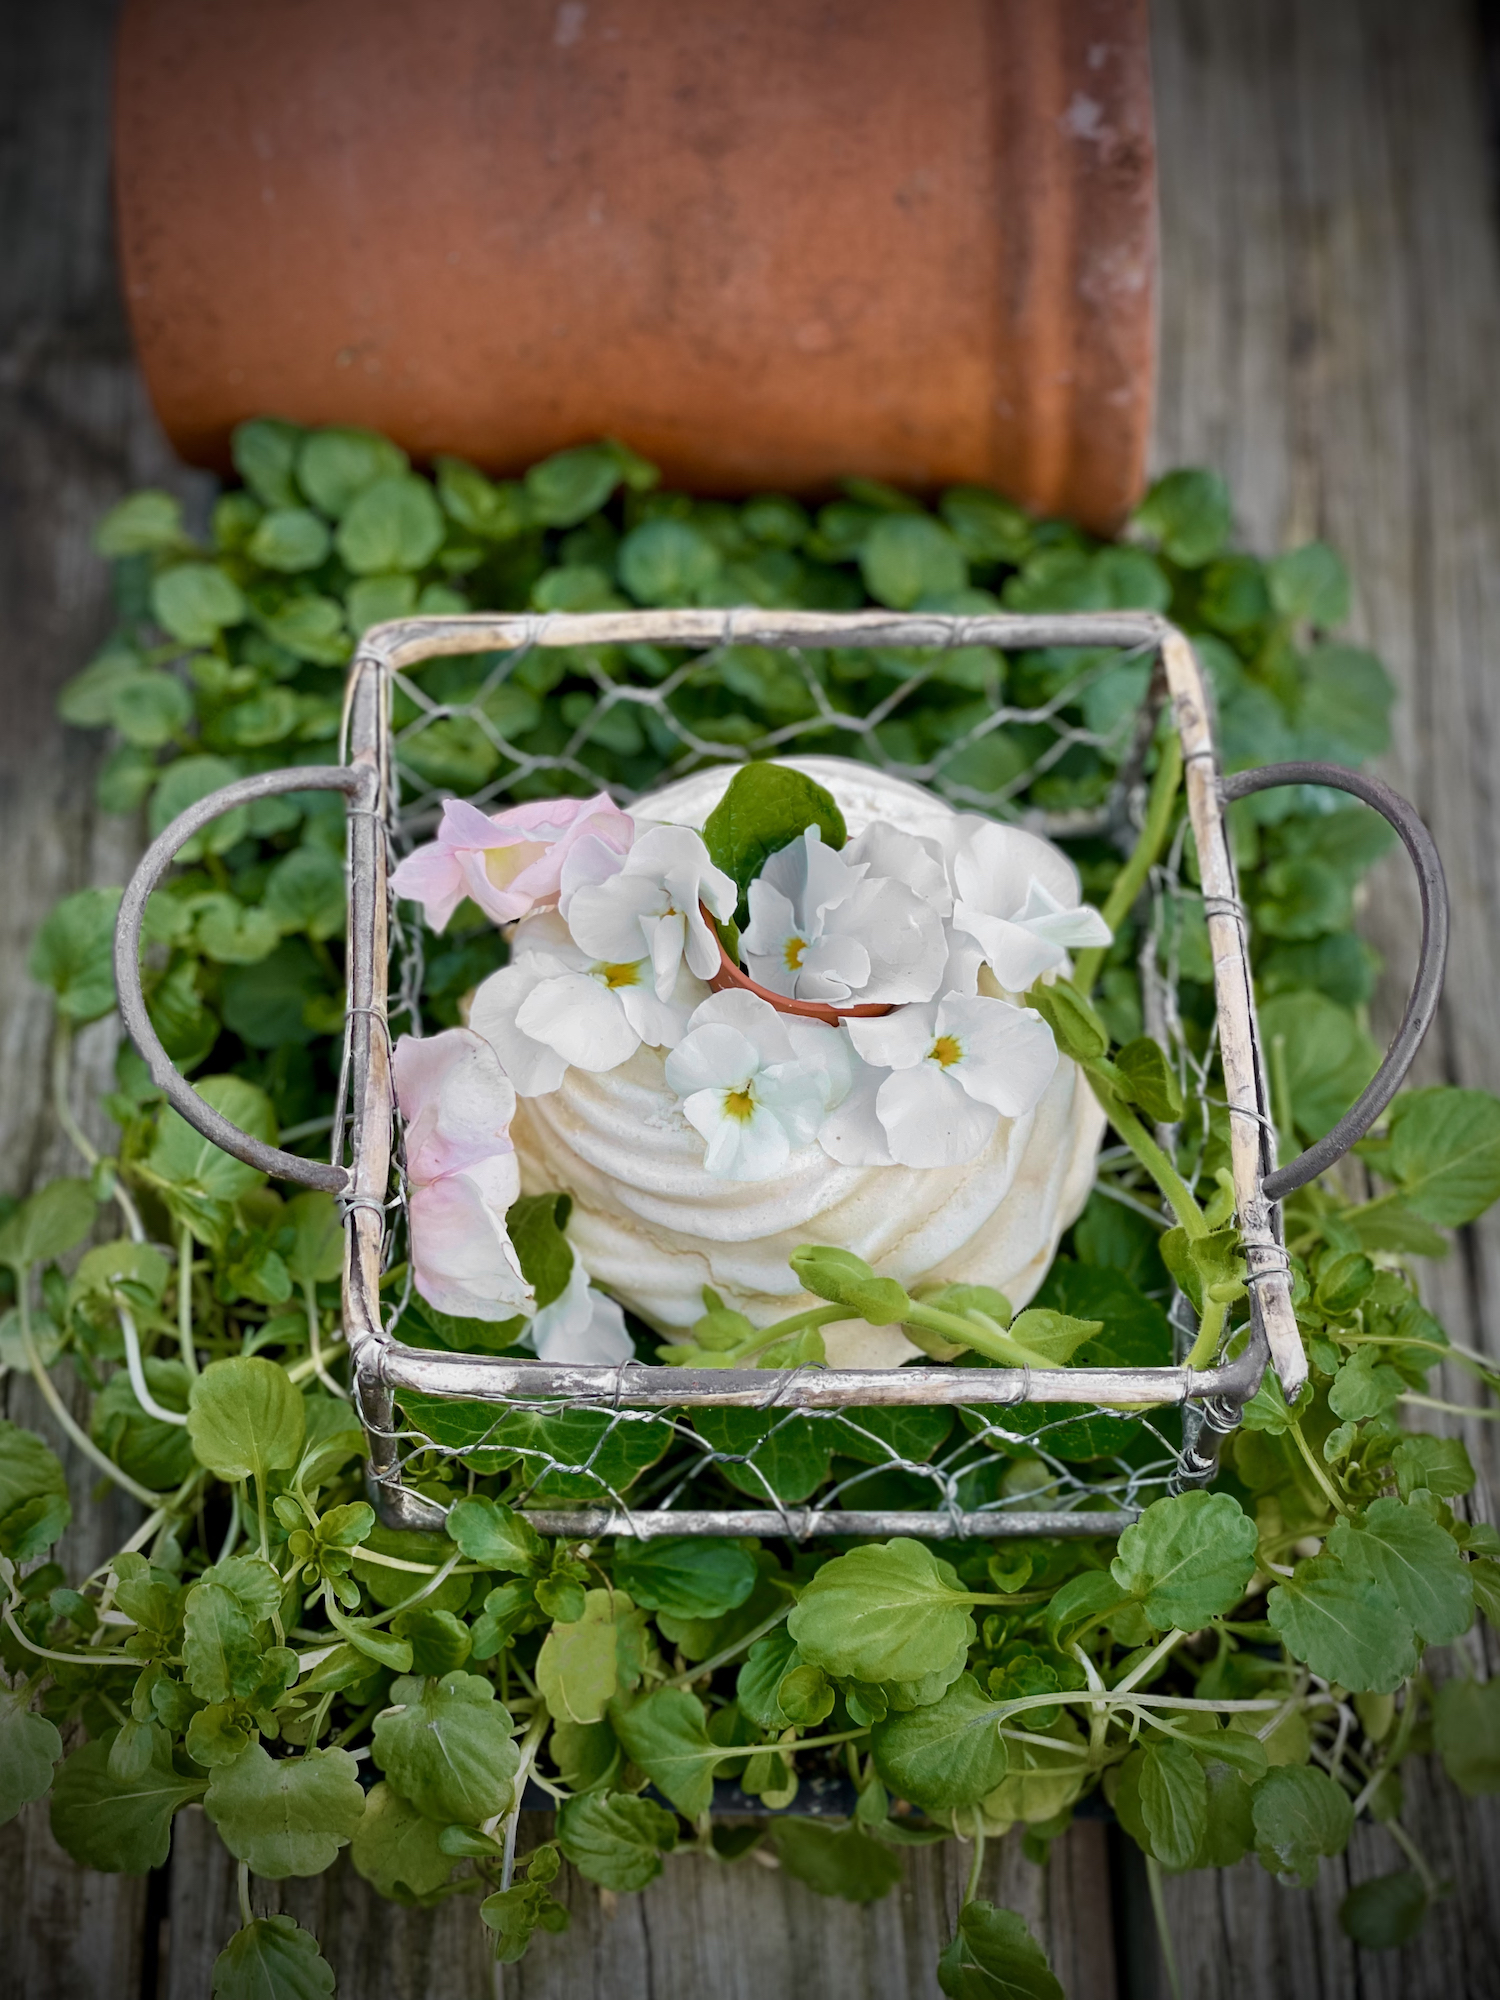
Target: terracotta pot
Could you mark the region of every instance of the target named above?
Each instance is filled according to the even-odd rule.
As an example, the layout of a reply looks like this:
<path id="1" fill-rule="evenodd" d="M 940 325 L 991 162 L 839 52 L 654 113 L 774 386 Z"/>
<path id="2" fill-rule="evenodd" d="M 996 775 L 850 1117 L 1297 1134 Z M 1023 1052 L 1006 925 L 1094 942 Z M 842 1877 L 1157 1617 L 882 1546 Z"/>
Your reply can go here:
<path id="1" fill-rule="evenodd" d="M 423 458 L 447 450 L 508 473 L 562 446 L 612 432 L 661 464 L 669 481 L 704 491 L 819 490 L 850 470 L 919 488 L 976 480 L 1107 530 L 1141 485 L 1150 406 L 1156 244 L 1146 0 L 525 0 L 127 0 L 118 48 L 116 179 L 126 295 L 149 388 L 172 442 L 192 462 L 226 464 L 229 428 L 255 412 L 377 427 Z"/>

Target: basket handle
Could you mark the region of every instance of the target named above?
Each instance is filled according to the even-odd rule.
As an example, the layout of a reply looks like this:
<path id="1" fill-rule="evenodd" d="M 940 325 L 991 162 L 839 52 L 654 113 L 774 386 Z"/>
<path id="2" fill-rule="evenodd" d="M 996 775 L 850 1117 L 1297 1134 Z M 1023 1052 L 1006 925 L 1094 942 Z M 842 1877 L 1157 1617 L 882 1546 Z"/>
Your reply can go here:
<path id="1" fill-rule="evenodd" d="M 114 958 L 116 984 L 123 1021 L 153 1080 L 175 1110 L 213 1144 L 262 1172 L 335 1194 L 345 1191 L 351 1178 L 345 1166 L 303 1159 L 245 1133 L 206 1102 L 177 1071 L 148 1018 L 140 977 L 140 936 L 147 902 L 187 840 L 230 809 L 284 793 L 311 790 L 344 792 L 353 809 L 373 810 L 380 782 L 372 765 L 287 768 L 250 776 L 211 793 L 178 815 L 149 846 L 123 893 L 116 924 Z"/>
<path id="2" fill-rule="evenodd" d="M 1225 803 L 1268 789 L 1300 783 L 1344 790 L 1380 812 L 1399 835 L 1416 869 L 1421 903 L 1422 935 L 1416 976 L 1400 1026 L 1377 1073 L 1355 1104 L 1326 1135 L 1292 1161 L 1262 1178 L 1262 1191 L 1269 1200 L 1280 1200 L 1317 1177 L 1344 1156 L 1369 1131 L 1399 1089 L 1436 1014 L 1442 987 L 1449 935 L 1449 906 L 1442 863 L 1432 836 L 1414 808 L 1380 780 L 1342 766 L 1319 762 L 1289 762 L 1239 772 L 1221 780 Z"/>

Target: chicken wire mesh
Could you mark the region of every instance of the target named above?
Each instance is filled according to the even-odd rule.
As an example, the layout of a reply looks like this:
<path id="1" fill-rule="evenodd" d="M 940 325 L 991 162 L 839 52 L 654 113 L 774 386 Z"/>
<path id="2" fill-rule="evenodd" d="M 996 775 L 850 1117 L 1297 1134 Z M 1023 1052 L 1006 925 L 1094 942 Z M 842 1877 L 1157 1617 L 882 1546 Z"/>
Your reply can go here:
<path id="1" fill-rule="evenodd" d="M 882 1384 L 812 1367 L 704 1384 L 683 1370 L 574 1368 L 546 1395 L 537 1362 L 490 1363 L 482 1396 L 463 1395 L 449 1356 L 396 1391 L 360 1380 L 383 1514 L 429 1526 L 472 1475 L 506 1475 L 505 1497 L 551 1532 L 997 1535 L 1118 1533 L 1152 1497 L 1212 1476 L 1215 1446 L 1259 1378 L 1265 1347 L 1258 1331 L 1232 1381 L 1161 1379 L 1189 1350 L 1197 1318 L 1181 1295 L 1161 1301 L 1160 1347 L 1096 1386 L 1099 1397 L 1133 1375 L 1129 1411 L 1091 1399 L 1087 1367 L 1045 1403 L 1011 1372 L 974 1371 L 975 1402 L 963 1402 L 962 1370 L 911 1385 L 924 1400 L 871 1402 Z M 608 790 L 621 806 L 704 765 L 785 755 L 838 754 L 927 787 L 956 808 L 1009 820 L 1118 864 L 1140 831 L 1152 743 L 1168 692 L 1156 630 L 1114 644 L 1033 646 L 1007 658 L 973 619 L 925 619 L 920 646 L 858 618 L 824 620 L 815 635 L 736 631 L 745 614 L 728 613 L 705 636 L 701 618 L 656 614 L 652 636 L 559 644 L 558 620 L 510 620 L 509 644 L 420 664 L 378 664 L 388 774 L 387 867 L 432 832 L 444 799 L 457 792 L 492 810 L 528 799 Z M 1190 1036 L 1180 1001 L 1185 957 L 1201 985 L 1210 975 L 1201 886 L 1187 877 L 1185 822 L 1146 884 L 1138 968 L 1141 1022 L 1167 1049 L 1195 1116 L 1193 1130 L 1161 1135 L 1200 1153 L 1208 1145 L 1219 1032 Z M 421 1034 L 431 966 L 455 951 L 390 910 L 391 1029 Z M 1166 1226 L 1159 1197 L 1126 1147 L 1101 1153 L 1096 1184 L 1102 1196 Z M 394 1192 L 383 1215 L 385 1270 L 406 1265 L 406 1213 L 398 1147 Z M 410 1270 L 383 1300 L 381 1331 L 394 1344 L 413 1336 Z M 657 1390 L 679 1406 L 639 1407 L 646 1375 L 675 1378 Z M 1113 1360 L 1112 1327 L 1095 1347 Z M 832 1406 L 808 1406 L 821 1384 Z"/>
<path id="2" fill-rule="evenodd" d="M 769 611 L 745 609 L 413 617 L 369 630 L 348 673 L 342 763 L 244 777 L 187 809 L 153 842 L 120 902 L 115 969 L 124 1020 L 167 1100 L 204 1135 L 262 1171 L 337 1194 L 345 1217 L 344 1330 L 369 1447 L 370 1489 L 388 1526 L 440 1528 L 447 1502 L 479 1477 L 499 1477 L 545 1532 L 572 1534 L 920 1534 L 928 1537 L 1113 1533 L 1159 1491 L 1204 1482 L 1270 1361 L 1289 1400 L 1307 1379 L 1278 1204 L 1346 1153 L 1393 1097 L 1436 1010 L 1447 935 L 1441 865 L 1420 820 L 1378 781 L 1328 764 L 1287 764 L 1222 777 L 1213 740 L 1211 699 L 1188 640 L 1151 613 L 1059 614 Z M 1213 1141 L 1226 1152 L 1249 1312 L 1231 1311 L 1212 1366 L 1190 1365 L 1198 1315 L 1180 1294 L 1151 1301 L 1153 1338 L 1142 1343 L 1113 1311 L 1069 1367 L 907 1366 L 893 1369 L 661 1366 L 642 1328 L 635 1359 L 610 1366 L 560 1365 L 511 1352 L 455 1352 L 420 1329 L 407 1266 L 407 1213 L 391 1073 L 393 1035 L 452 1023 L 458 996 L 504 959 L 504 942 L 489 924 L 430 947 L 388 898 L 390 867 L 431 829 L 443 798 L 456 793 L 482 806 L 605 789 L 622 805 L 708 764 L 830 752 L 926 787 L 954 806 L 1007 819 L 1067 844 L 1096 895 L 1117 872 L 1141 825 L 1152 747 L 1176 729 L 1188 814 L 1139 887 L 1136 964 L 1106 971 L 1102 1002 L 1120 1039 L 1144 1030 L 1168 1053 L 1189 1104 L 1187 1121 L 1155 1136 L 1193 1174 Z M 263 797 L 320 790 L 345 794 L 348 816 L 348 996 L 342 1080 L 329 1164 L 308 1160 L 239 1131 L 179 1076 L 151 1026 L 140 987 L 139 949 L 146 902 L 186 841 L 221 813 Z M 1402 1026 L 1373 1082 L 1326 1136 L 1280 1167 L 1224 809 L 1230 798 L 1288 783 L 1348 790 L 1386 814 L 1416 864 L 1424 914 L 1420 968 Z M 1109 1146 L 1097 1158 L 1098 1197 L 1165 1227 L 1159 1194 L 1129 1148 Z"/>

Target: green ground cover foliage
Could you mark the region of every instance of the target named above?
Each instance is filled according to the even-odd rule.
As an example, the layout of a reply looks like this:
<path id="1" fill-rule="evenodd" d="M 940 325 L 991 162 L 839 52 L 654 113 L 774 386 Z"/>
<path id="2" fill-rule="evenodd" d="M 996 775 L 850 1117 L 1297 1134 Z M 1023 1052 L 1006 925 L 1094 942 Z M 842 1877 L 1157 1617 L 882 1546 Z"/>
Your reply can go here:
<path id="1" fill-rule="evenodd" d="M 380 1893 L 412 1904 L 471 1894 L 504 1962 L 568 1919 L 552 1888 L 563 1862 L 612 1892 L 645 1888 L 670 1852 L 730 1866 L 761 1839 L 815 1892 L 869 1901 L 898 1880 L 902 1847 L 952 1835 L 972 1844 L 970 1895 L 938 1976 L 949 1995 L 1061 1991 L 1021 1920 L 978 1899 L 983 1843 L 1019 1825 L 1037 1863 L 1086 1801 L 1102 1798 L 1157 1871 L 1258 1862 L 1305 1884 L 1363 1816 L 1390 1827 L 1399 1873 L 1348 1898 L 1345 1928 L 1372 1949 L 1409 1939 L 1442 1887 L 1400 1823 L 1402 1760 L 1432 1746 L 1467 1794 L 1500 1788 L 1500 1705 L 1447 1648 L 1480 1616 L 1500 1621 L 1500 1537 L 1464 1512 L 1474 1475 L 1461 1444 L 1419 1429 L 1436 1363 L 1494 1378 L 1420 1304 L 1413 1268 L 1500 1194 L 1500 1103 L 1477 1090 L 1406 1092 L 1362 1156 L 1289 1203 L 1295 1303 L 1313 1374 L 1293 1408 L 1264 1383 L 1211 1491 L 1156 1498 L 1120 1540 L 553 1543 L 526 1521 L 523 1500 L 628 1491 L 681 1448 L 670 1426 L 520 1412 L 466 1434 L 464 1405 L 405 1413 L 468 1457 L 414 1460 L 411 1476 L 452 1509 L 446 1535 L 393 1535 L 367 1503 L 339 1326 L 340 1223 L 329 1197 L 279 1188 L 202 1141 L 165 1105 L 127 1044 L 105 1107 L 119 1134 L 105 1155 L 79 1129 L 69 1057 L 75 1032 L 113 1012 L 111 889 L 63 901 L 35 939 L 32 973 L 56 993 L 56 1110 L 78 1150 L 77 1170 L 0 1211 L 0 1361 L 34 1375 L 76 1448 L 140 1503 L 141 1526 L 107 1565 L 77 1577 L 53 1553 L 72 1515 L 60 1461 L 32 1431 L 0 1424 L 0 1817 L 50 1793 L 53 1831 L 83 1866 L 140 1873 L 164 1861 L 175 1811 L 200 1800 L 241 1868 L 245 1921 L 218 1961 L 215 1992 L 302 1998 L 333 1990 L 315 1941 L 284 1916 L 253 1918 L 248 1881 L 320 1873 L 343 1848 Z M 1202 470 L 1160 479 L 1116 544 L 967 488 L 921 502 L 860 479 L 818 508 L 770 494 L 737 505 L 671 493 L 622 445 L 582 446 L 502 484 L 453 459 L 421 471 L 384 439 L 264 420 L 237 433 L 235 484 L 194 534 L 168 494 L 133 495 L 99 529 L 116 578 L 117 629 L 62 697 L 68 721 L 110 735 L 98 796 L 129 838 L 240 774 L 336 758 L 342 671 L 366 625 L 415 612 L 675 605 L 1163 610 L 1192 634 L 1213 684 L 1229 768 L 1301 755 L 1358 764 L 1386 749 L 1392 687 L 1374 655 L 1339 638 L 1350 590 L 1338 556 L 1318 543 L 1264 561 L 1233 547 L 1227 494 Z M 486 656 L 428 663 L 419 684 L 455 712 L 411 738 L 409 775 L 436 790 L 476 791 L 532 759 L 554 760 L 521 790 L 641 789 L 684 761 L 687 739 L 729 757 L 789 729 L 796 745 L 919 768 L 965 805 L 1086 810 L 1106 797 L 1149 667 L 1104 651 L 778 654 L 731 646 L 697 671 L 651 647 L 533 654 L 509 677 Z M 798 1253 L 804 1282 L 843 1311 L 907 1321 L 936 1353 L 1132 1364 L 1170 1360 L 1173 1278 L 1198 1309 L 1204 1360 L 1242 1325 L 1207 942 L 1189 842 L 1166 899 L 1119 908 L 1115 946 L 1048 1003 L 1058 1039 L 1084 1062 L 1116 1129 L 1094 1194 L 1026 1315 L 989 1293 L 912 1300 L 838 1252 Z M 343 804 L 305 792 L 238 809 L 201 835 L 151 907 L 145 974 L 151 1017 L 177 1065 L 239 1125 L 316 1153 L 330 1117 L 343 1012 Z M 1328 1129 L 1375 1068 L 1365 1011 L 1378 966 L 1352 926 L 1359 882 L 1387 844 L 1374 816 L 1329 794 L 1258 795 L 1232 812 L 1284 1156 Z M 698 1504 L 810 1498 L 857 1473 L 849 1504 L 921 1508 L 937 1498 L 909 1469 L 969 1449 L 964 1504 L 1047 1487 L 1047 1465 L 1128 1462 L 1132 1424 L 1078 1413 L 1041 1448 L 995 1453 L 943 1410 L 786 1425 L 750 1412 L 703 1412 L 699 1434 L 762 1465 L 754 1482 L 725 1465 Z M 505 947 L 472 910 L 427 946 L 427 1022 L 443 1026 Z M 804 1324 L 772 1344 L 711 1300 L 694 1342 L 704 1365 L 806 1360 Z M 1054 711 L 1086 733 L 1048 763 L 1024 724 L 974 733 L 999 701 Z M 566 1271 L 564 1203 L 514 1217 L 532 1276 Z M 505 1857 L 528 1780 L 558 1804 L 554 1835 L 513 1868 Z M 1179 1007 L 1170 1048 L 1146 1036 L 1139 968 L 1153 956 Z M 1125 854 L 1095 835 L 1073 845 L 1090 899 L 1106 905 Z M 848 1779 L 846 1820 L 797 1814 L 810 1774 Z M 749 1824 L 710 1816 L 719 1779 L 784 1814 Z M 476 1330 L 414 1306 L 404 1337 L 461 1348 Z M 1183 812 L 1163 750 L 1155 790 L 1163 855 Z M 88 1425 L 69 1417 L 46 1371 L 93 1397 Z M 533 1482 L 538 1453 L 585 1470 Z M 1146 1127 L 1172 1126 L 1154 1165 Z M 737 869 L 755 844 L 726 830 Z"/>

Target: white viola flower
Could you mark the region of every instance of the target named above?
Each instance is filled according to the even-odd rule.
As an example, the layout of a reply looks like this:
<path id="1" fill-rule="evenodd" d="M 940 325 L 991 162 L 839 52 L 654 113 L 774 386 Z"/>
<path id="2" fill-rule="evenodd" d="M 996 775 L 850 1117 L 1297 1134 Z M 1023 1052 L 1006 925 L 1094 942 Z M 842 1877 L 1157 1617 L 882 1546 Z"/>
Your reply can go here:
<path id="1" fill-rule="evenodd" d="M 494 1048 L 520 1097 L 542 1096 L 558 1088 L 569 1066 L 602 1073 L 620 1066 L 643 1045 L 672 1047 L 680 1039 L 695 993 L 680 999 L 659 997 L 652 963 L 644 958 L 622 962 L 594 961 L 572 944 L 549 942 L 544 949 L 526 950 L 480 985 L 470 1006 L 469 1025 Z"/>
<path id="2" fill-rule="evenodd" d="M 752 993 L 729 991 L 712 996 L 692 1014 L 687 1033 L 666 1058 L 666 1081 L 681 1099 L 683 1114 L 705 1140 L 705 1169 L 716 1176 L 743 1181 L 764 1181 L 782 1171 L 793 1153 L 813 1143 L 827 1114 L 849 1088 L 850 1064 L 840 1033 L 832 1027 L 785 1017 Z"/>
<path id="3" fill-rule="evenodd" d="M 393 1053 L 393 1081 L 404 1122 L 412 1278 L 419 1294 L 442 1313 L 500 1322 L 531 1306 L 534 1298 L 507 1230 L 507 1212 L 520 1193 L 518 1166 L 509 1129 L 517 1098 L 492 1048 L 477 1034 L 461 1027 L 427 1038 L 399 1037 Z"/>
<path id="4" fill-rule="evenodd" d="M 618 1365 L 634 1356 L 634 1345 L 626 1329 L 623 1311 L 618 1303 L 591 1285 L 588 1271 L 575 1248 L 570 1281 L 561 1295 L 536 1311 L 520 1343 L 531 1346 L 540 1359 L 549 1363 L 582 1365 Z"/>
<path id="5" fill-rule="evenodd" d="M 1050 842 L 1034 834 L 973 815 L 958 815 L 948 837 L 948 862 L 954 890 L 952 921 L 955 952 L 947 980 L 973 993 L 979 963 L 986 963 L 1000 986 L 1008 992 L 1025 992 L 1042 974 L 1064 968 L 1070 949 L 1109 945 L 1113 935 L 1097 910 L 1081 903 L 1081 886 L 1075 866 Z"/>
<path id="6" fill-rule="evenodd" d="M 889 1071 L 874 1094 L 874 1110 L 894 1162 L 913 1167 L 956 1166 L 976 1158 L 990 1141 L 1001 1116 L 1016 1118 L 1035 1108 L 1056 1071 L 1058 1052 L 1050 1029 L 1035 1012 L 986 996 L 949 994 L 934 1004 L 906 1007 L 884 1017 L 849 1022 L 846 1031 L 864 1061 Z"/>
<path id="7" fill-rule="evenodd" d="M 797 840 L 773 854 L 747 892 L 751 920 L 741 940 L 747 969 L 758 984 L 787 997 L 836 1004 L 900 1003 L 930 999 L 937 990 L 946 958 L 941 909 L 904 881 L 872 873 L 875 856 L 913 867 L 921 880 L 934 859 L 924 843 L 890 828 L 840 851 L 828 847 L 814 825 Z"/>
<path id="8" fill-rule="evenodd" d="M 699 904 L 723 921 L 733 915 L 737 899 L 736 884 L 712 863 L 700 834 L 686 827 L 659 825 L 640 832 L 628 853 L 621 856 L 593 837 L 580 842 L 563 869 L 561 911 L 577 947 L 592 960 L 613 965 L 649 960 L 657 996 L 664 1001 L 671 995 L 683 962 L 699 979 L 708 979 L 720 968 L 719 944 Z"/>

